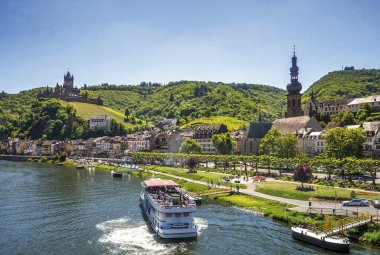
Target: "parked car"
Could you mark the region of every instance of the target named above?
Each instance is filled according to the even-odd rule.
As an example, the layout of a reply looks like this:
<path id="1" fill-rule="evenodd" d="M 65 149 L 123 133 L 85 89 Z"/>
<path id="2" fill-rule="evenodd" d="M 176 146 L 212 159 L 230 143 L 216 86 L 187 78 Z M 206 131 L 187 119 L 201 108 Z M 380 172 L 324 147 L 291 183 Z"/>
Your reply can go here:
<path id="1" fill-rule="evenodd" d="M 344 201 L 342 202 L 342 206 L 369 206 L 369 204 L 368 200 L 364 199 L 353 199 L 349 201 Z"/>
<path id="2" fill-rule="evenodd" d="M 380 209 L 380 200 L 373 200 L 373 207 L 379 209 Z"/>
<path id="3" fill-rule="evenodd" d="M 318 172 L 322 172 L 326 171 L 326 168 L 323 166 L 319 166 L 317 169 Z"/>

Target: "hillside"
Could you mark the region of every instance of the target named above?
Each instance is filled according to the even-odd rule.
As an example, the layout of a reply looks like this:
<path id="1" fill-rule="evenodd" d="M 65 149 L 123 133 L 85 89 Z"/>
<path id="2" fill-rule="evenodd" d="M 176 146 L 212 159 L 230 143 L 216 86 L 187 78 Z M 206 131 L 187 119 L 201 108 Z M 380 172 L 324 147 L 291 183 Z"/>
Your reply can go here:
<path id="1" fill-rule="evenodd" d="M 74 107 L 78 116 L 83 118 L 87 120 L 88 119 L 92 116 L 95 115 L 106 115 L 112 118 L 119 123 L 121 123 L 128 129 L 135 129 L 136 127 L 141 128 L 147 128 L 151 125 L 148 125 L 144 122 L 143 122 L 138 119 L 135 120 L 134 123 L 128 122 L 124 122 L 125 115 L 109 107 L 92 104 L 77 102 L 69 102 L 61 101 L 63 105 L 69 105 L 73 107 Z"/>
<path id="2" fill-rule="evenodd" d="M 311 95 L 312 90 L 317 100 L 318 101 L 334 99 L 347 98 L 363 97 L 371 94 L 380 93 L 380 69 L 364 69 L 362 70 L 351 70 L 337 71 L 331 72 L 321 78 L 310 86 L 305 92 L 303 97 L 303 101 L 306 102 Z"/>
<path id="3" fill-rule="evenodd" d="M 178 118 L 180 126 L 188 127 L 198 123 L 224 123 L 232 130 L 243 128 L 251 121 L 257 121 L 260 110 L 263 121 L 272 121 L 283 114 L 285 106 L 285 91 L 271 86 L 248 84 L 228 84 L 211 82 L 181 81 L 162 86 L 158 84 L 144 84 L 136 86 L 118 86 L 105 84 L 98 86 L 90 86 L 82 89 L 82 93 L 86 93 L 91 98 L 101 97 L 104 101 L 104 106 L 82 103 L 70 103 L 54 99 L 39 99 L 37 95 L 43 88 L 38 88 L 21 92 L 17 94 L 2 94 L 0 101 L 0 138 L 4 139 L 10 136 L 16 137 L 58 139 L 88 137 L 102 134 L 88 132 L 88 118 L 92 115 L 107 115 L 113 118 L 115 122 L 109 135 L 128 133 L 143 129 L 149 129 L 153 123 L 165 118 Z M 128 122 L 124 122 L 124 114 L 127 108 L 129 113 Z M 75 121 L 75 125 L 69 124 L 70 120 Z"/>
<path id="4" fill-rule="evenodd" d="M 239 130 L 248 128 L 249 122 L 237 119 L 232 117 L 219 116 L 215 116 L 213 117 L 203 117 L 190 122 L 180 127 L 182 129 L 192 128 L 200 124 L 225 124 L 229 130 L 233 131 L 234 130 Z"/>
<path id="5" fill-rule="evenodd" d="M 184 81 L 179 82 L 174 82 L 164 86 L 123 86 L 119 87 L 95 86 L 89 87 L 81 93 L 88 93 L 90 97 L 95 98 L 99 96 L 103 99 L 105 105 L 112 108 L 124 112 L 127 107 L 132 115 L 136 116 L 141 119 L 152 122 L 158 121 L 164 118 L 178 118 L 181 125 L 203 117 L 226 116 L 249 122 L 258 120 L 258 111 L 261 111 L 264 120 L 271 121 L 282 115 L 285 107 L 285 91 L 275 87 L 251 84 L 230 84 L 210 82 Z"/>

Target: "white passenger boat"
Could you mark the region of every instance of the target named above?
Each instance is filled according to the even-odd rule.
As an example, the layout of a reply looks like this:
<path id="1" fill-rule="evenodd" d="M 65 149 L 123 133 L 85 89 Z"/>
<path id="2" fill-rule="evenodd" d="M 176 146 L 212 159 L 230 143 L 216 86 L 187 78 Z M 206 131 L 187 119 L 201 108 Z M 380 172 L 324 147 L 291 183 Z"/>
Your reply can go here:
<path id="1" fill-rule="evenodd" d="M 174 239 L 179 238 L 195 238 L 197 235 L 197 228 L 194 222 L 193 215 L 196 211 L 196 204 L 192 198 L 179 189 L 179 185 L 175 182 L 171 180 L 152 179 L 142 182 L 142 191 L 140 195 L 140 205 L 144 214 L 155 232 L 161 237 Z"/>

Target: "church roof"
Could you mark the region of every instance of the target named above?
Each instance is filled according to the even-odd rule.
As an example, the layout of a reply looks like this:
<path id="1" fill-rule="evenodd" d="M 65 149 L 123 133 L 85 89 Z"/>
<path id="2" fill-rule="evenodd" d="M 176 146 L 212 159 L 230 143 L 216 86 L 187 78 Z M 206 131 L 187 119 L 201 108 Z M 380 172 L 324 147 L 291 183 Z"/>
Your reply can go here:
<path id="1" fill-rule="evenodd" d="M 319 123 L 314 117 L 304 116 L 300 116 L 298 117 L 294 117 L 288 118 L 278 119 L 273 122 L 272 128 L 275 128 L 279 130 L 282 134 L 295 133 L 302 129 L 308 129 L 310 128 L 314 130 L 312 131 L 319 131 L 323 130 Z"/>
<path id="2" fill-rule="evenodd" d="M 328 129 L 339 127 L 341 126 L 341 122 L 331 121 L 330 122 L 329 121 L 325 127 L 326 131 Z"/>
<path id="3" fill-rule="evenodd" d="M 263 138 L 267 132 L 271 129 L 272 125 L 272 123 L 255 123 L 251 122 L 250 125 L 249 129 L 247 131 L 247 138 Z"/>

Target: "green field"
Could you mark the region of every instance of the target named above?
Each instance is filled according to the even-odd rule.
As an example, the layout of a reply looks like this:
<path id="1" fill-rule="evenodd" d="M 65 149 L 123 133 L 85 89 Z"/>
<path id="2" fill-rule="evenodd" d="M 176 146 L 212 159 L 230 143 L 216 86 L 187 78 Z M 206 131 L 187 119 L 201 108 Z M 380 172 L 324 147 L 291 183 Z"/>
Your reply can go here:
<path id="1" fill-rule="evenodd" d="M 78 102 L 67 102 L 63 101 L 61 102 L 65 105 L 69 105 L 73 106 L 76 110 L 78 115 L 83 118 L 88 119 L 92 116 L 95 115 L 106 115 L 118 122 L 124 124 L 126 128 L 132 128 L 137 126 L 141 126 L 145 125 L 145 122 L 142 122 L 142 124 L 133 124 L 128 122 L 124 122 L 125 115 L 124 114 L 113 109 L 105 106 L 101 106 L 99 105 L 86 103 Z"/>
<path id="2" fill-rule="evenodd" d="M 256 184 L 256 191 L 266 194 L 281 197 L 293 199 L 303 200 L 307 200 L 313 197 L 317 198 L 335 200 L 335 191 L 338 200 L 347 200 L 351 199 L 351 190 L 345 189 L 332 188 L 321 186 L 314 186 L 315 191 L 301 191 L 295 190 L 296 186 L 301 186 L 297 183 L 277 182 L 264 182 Z M 357 194 L 357 198 L 374 199 L 380 199 L 380 195 L 378 194 L 365 191 L 359 192 L 358 190 Z"/>
<path id="3" fill-rule="evenodd" d="M 214 116 L 216 117 L 211 117 L 207 118 L 205 117 L 194 120 L 180 127 L 181 129 L 185 129 L 194 126 L 201 124 L 225 124 L 230 131 L 237 130 L 246 129 L 249 123 L 245 121 L 237 119 L 238 118 L 223 116 Z"/>
<path id="4" fill-rule="evenodd" d="M 258 211 L 264 214 L 264 216 L 271 217 L 271 218 L 287 222 L 297 225 L 302 224 L 310 224 L 314 226 L 321 226 L 323 223 L 323 216 L 319 214 L 309 215 L 295 211 L 288 211 L 287 209 L 294 207 L 293 205 L 265 199 L 254 196 L 244 195 L 245 194 L 233 195 L 220 194 L 214 195 L 212 197 L 214 201 L 219 201 L 223 202 L 240 207 Z"/>

